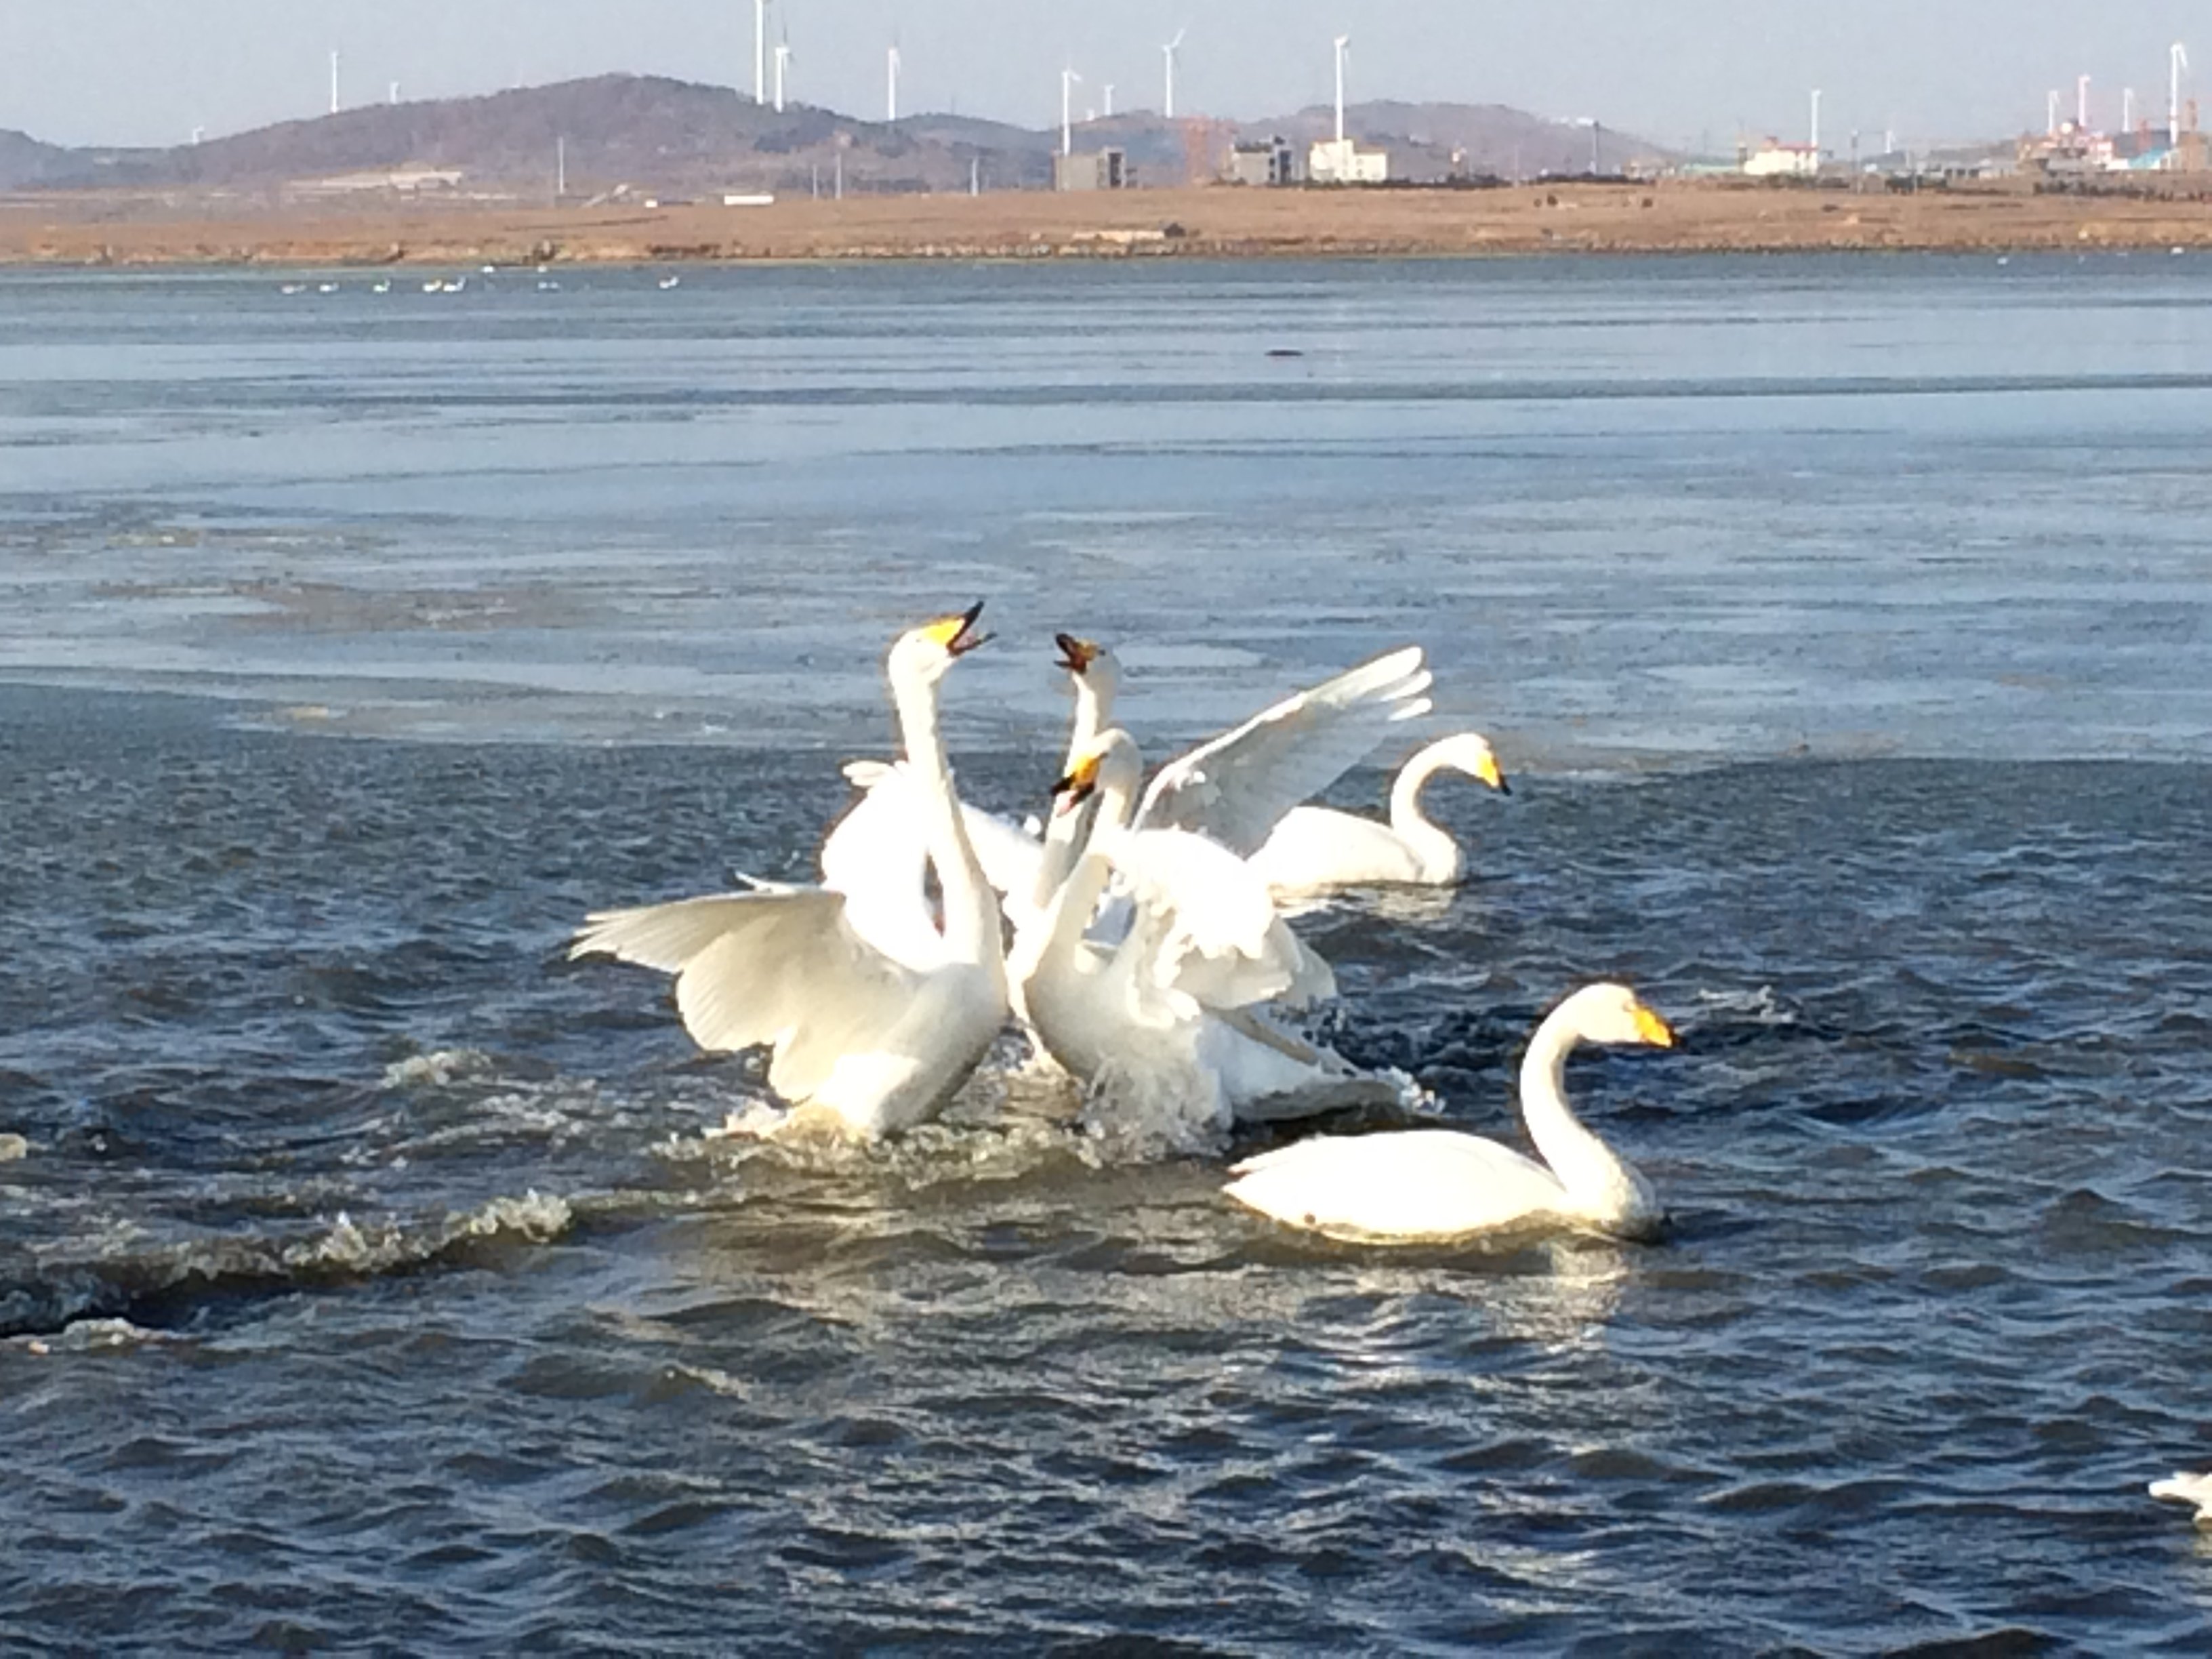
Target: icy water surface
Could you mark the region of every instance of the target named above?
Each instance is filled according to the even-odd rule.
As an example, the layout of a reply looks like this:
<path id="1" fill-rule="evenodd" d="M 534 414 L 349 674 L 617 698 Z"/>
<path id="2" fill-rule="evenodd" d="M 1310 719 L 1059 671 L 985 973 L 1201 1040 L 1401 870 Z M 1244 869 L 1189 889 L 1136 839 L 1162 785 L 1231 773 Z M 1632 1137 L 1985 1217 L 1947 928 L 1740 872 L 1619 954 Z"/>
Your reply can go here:
<path id="1" fill-rule="evenodd" d="M 2201 1652 L 2212 1637 L 2212 1553 L 2142 1483 L 2212 1455 L 2203 1357 L 2212 1351 L 2212 718 L 2202 558 L 2212 279 L 2192 262 L 1845 262 L 950 272 L 562 273 L 563 289 L 278 295 L 274 277 L 0 279 L 0 1632 L 23 1650 L 843 1651 L 916 1646 L 1065 1652 Z M 962 787 L 991 806 L 1036 807 L 1064 712 L 1043 636 L 1072 623 L 1124 645 L 1132 724 L 1158 750 L 1401 638 L 1429 646 L 1450 713 L 1492 732 L 1516 793 L 1436 787 L 1474 878 L 1449 896 L 1353 895 L 1299 924 L 1340 970 L 1344 1050 L 1412 1073 L 1449 1124 L 1512 1139 L 1511 1071 L 1532 1021 L 1581 980 L 1626 977 L 1680 1027 L 1680 1049 L 1583 1056 L 1569 1086 L 1675 1213 L 1656 1246 L 1566 1239 L 1395 1254 L 1296 1237 L 1224 1203 L 1218 1160 L 1119 1161 L 1070 1124 L 1071 1100 L 996 1056 L 943 1123 L 865 1153 L 714 1137 L 757 1070 L 691 1050 L 654 975 L 562 957 L 584 909 L 805 872 L 848 755 L 882 751 L 878 660 L 894 628 L 981 594 L 1003 635 L 947 682 Z"/>

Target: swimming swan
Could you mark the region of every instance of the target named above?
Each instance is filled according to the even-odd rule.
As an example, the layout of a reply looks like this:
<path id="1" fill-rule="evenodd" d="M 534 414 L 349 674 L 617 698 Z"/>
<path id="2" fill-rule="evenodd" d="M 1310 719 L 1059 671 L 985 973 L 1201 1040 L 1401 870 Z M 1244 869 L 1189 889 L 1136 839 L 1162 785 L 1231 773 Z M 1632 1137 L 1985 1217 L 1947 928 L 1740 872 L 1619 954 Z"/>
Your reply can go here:
<path id="1" fill-rule="evenodd" d="M 1290 931 L 1243 860 L 1209 839 L 1184 830 L 1133 830 L 1129 823 L 1143 770 L 1133 740 L 1115 728 L 1083 753 L 1056 793 L 1060 817 L 1097 794 L 1096 822 L 1071 872 L 1035 923 L 1020 932 L 1008 964 L 1017 998 L 1042 1047 L 1073 1076 L 1103 1091 L 1093 1103 L 1094 1120 L 1133 1113 L 1186 1144 L 1226 1131 L 1233 1121 L 1265 1121 L 1397 1096 L 1396 1085 L 1271 1024 L 1261 1006 L 1278 1000 L 1298 1005 L 1334 993 L 1334 975 Z M 1103 941 L 1091 932 L 1091 917 L 1110 876 L 1118 877 L 1128 911 L 1125 930 Z"/>
<path id="2" fill-rule="evenodd" d="M 963 1083 L 997 1036 L 1008 1012 L 999 910 L 967 836 L 938 726 L 938 685 L 951 664 L 988 638 L 972 631 L 981 605 L 900 635 L 887 664 L 926 847 L 943 896 L 943 925 L 887 950 L 855 928 L 845 894 L 832 889 L 755 882 L 752 890 L 592 915 L 572 944 L 571 957 L 600 953 L 676 975 L 677 1004 L 689 1033 L 705 1049 L 732 1052 L 765 1043 L 775 1049 L 768 1081 L 793 1107 L 820 1109 L 864 1138 L 900 1129 L 927 1118 Z"/>
<path id="3" fill-rule="evenodd" d="M 2197 1510 L 2195 1519 L 2199 1527 L 2212 1527 L 2212 1473 L 2176 1472 L 2172 1477 L 2150 1483 L 2148 1489 L 2153 1498 L 2196 1504 Z"/>
<path id="4" fill-rule="evenodd" d="M 1671 1028 L 1623 985 L 1600 982 L 1571 994 L 1539 1024 L 1522 1065 L 1519 1091 L 1528 1133 L 1546 1161 L 1540 1164 L 1491 1139 L 1452 1131 L 1421 1130 L 1306 1139 L 1256 1157 L 1233 1167 L 1228 1196 L 1279 1221 L 1339 1237 L 1383 1243 L 1456 1237 L 1548 1218 L 1626 1237 L 1649 1237 L 1663 1223 L 1663 1212 L 1646 1179 L 1575 1117 L 1562 1091 L 1566 1056 L 1578 1042 L 1674 1045 Z"/>
<path id="5" fill-rule="evenodd" d="M 1315 891 L 1335 886 L 1385 882 L 1442 885 L 1457 879 L 1462 854 L 1453 837 L 1425 816 L 1419 804 L 1420 793 L 1434 773 L 1448 767 L 1469 774 L 1503 794 L 1510 793 L 1488 740 L 1475 732 L 1462 732 L 1427 745 L 1406 763 L 1393 783 L 1389 823 L 1325 808 L 1303 805 L 1289 811 L 1252 858 L 1255 868 L 1278 895 Z"/>

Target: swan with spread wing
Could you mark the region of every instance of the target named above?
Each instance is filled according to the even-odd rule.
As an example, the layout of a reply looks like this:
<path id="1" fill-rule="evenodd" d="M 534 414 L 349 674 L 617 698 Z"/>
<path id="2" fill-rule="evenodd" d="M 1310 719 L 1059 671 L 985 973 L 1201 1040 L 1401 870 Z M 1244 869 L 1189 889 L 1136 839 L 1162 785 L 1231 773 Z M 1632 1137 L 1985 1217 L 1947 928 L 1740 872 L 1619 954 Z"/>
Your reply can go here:
<path id="1" fill-rule="evenodd" d="M 1096 819 L 1071 871 L 1035 924 L 1022 929 L 1009 960 L 1009 977 L 1042 1047 L 1092 1092 L 1094 1116 L 1136 1115 L 1177 1133 L 1184 1144 L 1225 1132 L 1233 1121 L 1265 1121 L 1365 1102 L 1395 1100 L 1396 1083 L 1353 1068 L 1340 1056 L 1275 1026 L 1262 1010 L 1273 1000 L 1297 1006 L 1334 993 L 1334 975 L 1291 932 L 1243 860 L 1213 841 L 1188 830 L 1132 828 L 1142 769 L 1136 745 L 1125 732 L 1112 728 L 1081 753 L 1056 792 L 1055 817 L 1066 817 L 1095 795 Z M 1104 940 L 1091 936 L 1091 918 L 1109 878 L 1117 878 L 1129 910 L 1124 928 Z"/>
<path id="2" fill-rule="evenodd" d="M 1287 698 L 1158 769 L 1133 810 L 1129 827 L 1139 830 L 1173 828 L 1204 834 L 1241 857 L 1255 853 L 1285 812 L 1329 786 L 1370 753 L 1396 723 L 1426 714 L 1431 678 L 1418 646 L 1400 648 Z M 824 883 L 866 897 L 855 912 L 893 937 L 911 936 L 928 918 L 902 768 L 860 761 L 845 769 L 864 797 L 833 829 L 822 853 Z M 1040 839 L 972 806 L 965 810 L 969 830 L 990 883 L 1006 896 L 1006 910 L 1018 932 L 1034 922 L 1066 878 L 1087 836 L 1088 819 L 1081 814 L 1055 813 Z M 1077 693 L 1067 763 L 1069 771 L 1110 724 L 1121 670 L 1109 648 L 1064 633 L 1054 638 Z"/>
<path id="3" fill-rule="evenodd" d="M 705 1049 L 730 1052 L 764 1045 L 774 1050 L 768 1079 L 777 1095 L 807 1115 L 826 1115 L 852 1133 L 871 1138 L 929 1118 L 966 1079 L 1001 1030 L 1008 1008 L 998 902 L 980 867 L 957 796 L 939 726 L 939 685 L 951 665 L 988 637 L 974 632 L 981 604 L 900 635 L 886 664 L 904 747 L 918 850 L 935 872 L 943 899 L 941 923 L 865 896 L 857 902 L 840 889 L 755 882 L 749 890 L 592 915 L 572 944 L 571 957 L 602 954 L 675 975 L 677 1004 L 689 1034 Z"/>

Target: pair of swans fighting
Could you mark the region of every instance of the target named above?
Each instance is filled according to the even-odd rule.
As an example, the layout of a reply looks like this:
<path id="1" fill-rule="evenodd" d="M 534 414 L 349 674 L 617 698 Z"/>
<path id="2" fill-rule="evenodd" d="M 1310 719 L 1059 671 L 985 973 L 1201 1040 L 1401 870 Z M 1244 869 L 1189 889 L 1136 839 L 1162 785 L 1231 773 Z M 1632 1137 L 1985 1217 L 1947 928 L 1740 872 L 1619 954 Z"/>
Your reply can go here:
<path id="1" fill-rule="evenodd" d="M 1398 774 L 1389 823 L 1307 805 L 1408 721 L 1429 712 L 1431 677 L 1417 647 L 1393 652 L 1287 699 L 1145 777 L 1135 739 L 1110 722 L 1121 671 L 1110 651 L 1064 634 L 1056 639 L 1076 691 L 1075 725 L 1048 822 L 1035 835 L 960 801 L 939 728 L 939 688 L 955 663 L 985 642 L 977 605 L 901 635 L 886 663 L 904 759 L 847 768 L 862 797 L 825 840 L 818 886 L 752 881 L 746 890 L 592 915 L 572 944 L 572 956 L 603 954 L 674 975 L 677 1006 L 691 1037 L 709 1051 L 769 1048 L 769 1085 L 790 1108 L 788 1118 L 870 1139 L 926 1121 L 965 1082 L 1013 1016 L 1040 1052 L 1083 1085 L 1094 1121 L 1133 1108 L 1182 1146 L 1217 1142 L 1234 1127 L 1401 1097 L 1398 1079 L 1360 1070 L 1276 1017 L 1334 994 L 1330 968 L 1290 930 L 1278 905 L 1292 896 L 1376 882 L 1450 883 L 1461 869 L 1457 843 L 1419 811 L 1420 790 L 1437 769 L 1456 768 L 1504 792 L 1495 754 L 1477 733 L 1430 744 Z M 1541 1218 L 1634 1237 L 1652 1231 L 1662 1212 L 1644 1178 L 1573 1115 L 1560 1087 L 1566 1054 L 1577 1042 L 1672 1043 L 1669 1028 L 1623 987 L 1599 984 L 1569 997 L 1540 1026 L 1522 1071 L 1523 1112 L 1543 1164 L 1473 1135 L 1428 1129 L 1304 1139 L 1234 1166 L 1229 1195 L 1289 1224 L 1340 1237 L 1381 1241 L 1459 1237 Z"/>

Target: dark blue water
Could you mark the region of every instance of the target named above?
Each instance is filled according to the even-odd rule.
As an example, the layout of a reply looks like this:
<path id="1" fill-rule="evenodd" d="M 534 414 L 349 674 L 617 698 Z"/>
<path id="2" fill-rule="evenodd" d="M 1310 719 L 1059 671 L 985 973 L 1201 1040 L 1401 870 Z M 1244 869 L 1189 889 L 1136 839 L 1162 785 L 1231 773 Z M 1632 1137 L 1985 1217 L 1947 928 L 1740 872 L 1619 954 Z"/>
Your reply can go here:
<path id="1" fill-rule="evenodd" d="M 2212 1629 L 2212 1558 L 2142 1482 L 2212 1455 L 2202 1357 L 2212 1349 L 2212 700 L 2202 567 L 2212 267 L 2014 260 L 720 274 L 664 295 L 641 273 L 563 273 L 563 290 L 278 295 L 274 277 L 0 280 L 0 1135 L 1 1490 L 0 1630 L 23 1649 L 812 1651 L 922 1644 L 1022 1650 L 1771 1652 L 2202 1650 Z M 1057 769 L 1052 627 L 1112 636 L 1130 665 L 1129 720 L 1157 750 L 1401 637 L 1429 646 L 1452 718 L 1492 732 L 1516 793 L 1437 787 L 1474 878 L 1441 902 L 1351 898 L 1299 924 L 1340 970 L 1345 1051 L 1413 1073 L 1450 1123 L 1511 1138 L 1511 1066 L 1540 1010 L 1583 979 L 1628 978 L 1683 1031 L 1679 1051 L 1579 1059 L 1570 1088 L 1674 1211 L 1667 1242 L 1389 1252 L 1302 1239 L 1224 1203 L 1218 1163 L 1115 1164 L 1068 1121 L 1074 1103 L 998 1057 L 939 1124 L 865 1153 L 763 1146 L 714 1134 L 757 1073 L 691 1051 L 654 976 L 562 957 L 584 909 L 803 871 L 844 793 L 834 761 L 884 744 L 876 663 L 896 627 L 981 593 L 1003 635 L 949 684 L 963 789 L 993 806 L 1033 808 Z"/>

